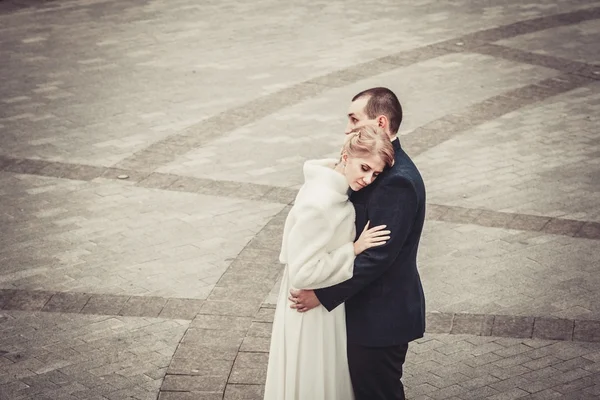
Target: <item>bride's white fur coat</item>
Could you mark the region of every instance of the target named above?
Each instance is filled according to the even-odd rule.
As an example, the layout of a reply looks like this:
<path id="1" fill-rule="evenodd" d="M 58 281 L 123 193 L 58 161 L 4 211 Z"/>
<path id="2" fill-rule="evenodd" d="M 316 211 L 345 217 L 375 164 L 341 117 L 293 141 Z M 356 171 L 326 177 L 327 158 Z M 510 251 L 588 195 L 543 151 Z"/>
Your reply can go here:
<path id="1" fill-rule="evenodd" d="M 290 303 L 287 299 L 291 288 L 302 289 L 313 289 L 331 286 L 351 278 L 355 256 L 353 246 L 355 236 L 354 207 L 348 200 L 348 186 L 345 177 L 332 169 L 335 160 L 315 160 L 306 162 L 304 166 L 305 183 L 300 190 L 285 223 L 280 260 L 285 266 L 273 327 L 264 400 L 353 400 L 346 351 L 345 307 L 341 305 L 329 313 L 322 305 L 305 313 L 299 313 L 289 307 Z"/>

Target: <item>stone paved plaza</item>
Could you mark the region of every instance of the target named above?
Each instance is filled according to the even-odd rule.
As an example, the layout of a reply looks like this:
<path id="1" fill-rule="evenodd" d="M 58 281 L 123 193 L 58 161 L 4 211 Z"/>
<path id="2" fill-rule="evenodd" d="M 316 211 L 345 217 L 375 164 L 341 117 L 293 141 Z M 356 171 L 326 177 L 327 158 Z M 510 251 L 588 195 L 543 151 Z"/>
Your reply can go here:
<path id="1" fill-rule="evenodd" d="M 257 400 L 262 398 L 275 297 L 282 268 L 277 258 L 283 224 L 302 179 L 301 166 L 306 159 L 334 156 L 342 143 L 346 109 L 353 94 L 371 86 L 388 86 L 399 95 L 405 111 L 400 140 L 421 170 L 428 189 L 428 213 L 419 259 L 427 300 L 427 336 L 410 345 L 405 378 L 409 400 L 600 399 L 600 1 L 468 0 L 408 0 L 282 2 L 278 1 L 108 0 L 0 0 L 0 400 L 75 400 Z"/>

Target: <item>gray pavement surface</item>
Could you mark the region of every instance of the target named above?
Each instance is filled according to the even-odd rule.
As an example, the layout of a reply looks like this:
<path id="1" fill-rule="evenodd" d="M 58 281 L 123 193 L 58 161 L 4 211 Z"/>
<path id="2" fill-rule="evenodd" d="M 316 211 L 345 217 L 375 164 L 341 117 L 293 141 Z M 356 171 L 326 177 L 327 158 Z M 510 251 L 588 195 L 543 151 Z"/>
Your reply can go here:
<path id="1" fill-rule="evenodd" d="M 583 0 L 559 2 L 521 1 L 322 1 L 290 4 L 267 0 L 255 2 L 171 0 L 1 0 L 0 11 L 0 399 L 81 400 L 154 399 L 164 400 L 261 399 L 275 298 L 282 267 L 277 260 L 283 223 L 302 179 L 301 166 L 305 159 L 334 156 L 343 140 L 344 114 L 352 94 L 371 86 L 388 86 L 398 94 L 406 111 L 400 139 L 423 173 L 428 189 L 428 214 L 419 261 L 428 303 L 427 336 L 410 345 L 405 378 L 409 399 L 600 399 L 600 42 L 600 1 Z"/>

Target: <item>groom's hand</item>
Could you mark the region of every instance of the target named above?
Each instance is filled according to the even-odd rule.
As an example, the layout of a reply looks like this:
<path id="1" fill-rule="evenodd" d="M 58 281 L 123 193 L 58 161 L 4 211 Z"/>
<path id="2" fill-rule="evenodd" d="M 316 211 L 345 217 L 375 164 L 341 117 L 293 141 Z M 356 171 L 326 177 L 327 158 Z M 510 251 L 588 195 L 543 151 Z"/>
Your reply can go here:
<path id="1" fill-rule="evenodd" d="M 300 290 L 290 289 L 290 295 L 288 298 L 292 303 L 289 308 L 295 309 L 299 312 L 305 312 L 310 310 L 320 305 L 321 304 L 319 300 L 315 294 L 313 290 Z"/>

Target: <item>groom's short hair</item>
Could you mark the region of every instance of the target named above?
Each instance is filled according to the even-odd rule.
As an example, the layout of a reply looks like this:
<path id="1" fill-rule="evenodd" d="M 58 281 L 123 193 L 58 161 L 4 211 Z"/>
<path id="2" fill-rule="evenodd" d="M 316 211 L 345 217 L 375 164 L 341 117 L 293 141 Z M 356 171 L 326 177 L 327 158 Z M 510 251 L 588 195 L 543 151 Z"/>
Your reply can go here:
<path id="1" fill-rule="evenodd" d="M 364 112 L 370 119 L 374 119 L 381 115 L 385 115 L 389 121 L 389 129 L 392 134 L 396 135 L 402 121 L 403 114 L 401 105 L 397 97 L 390 89 L 383 87 L 375 87 L 363 91 L 354 96 L 352 101 L 365 97 L 370 97 L 365 107 Z"/>

